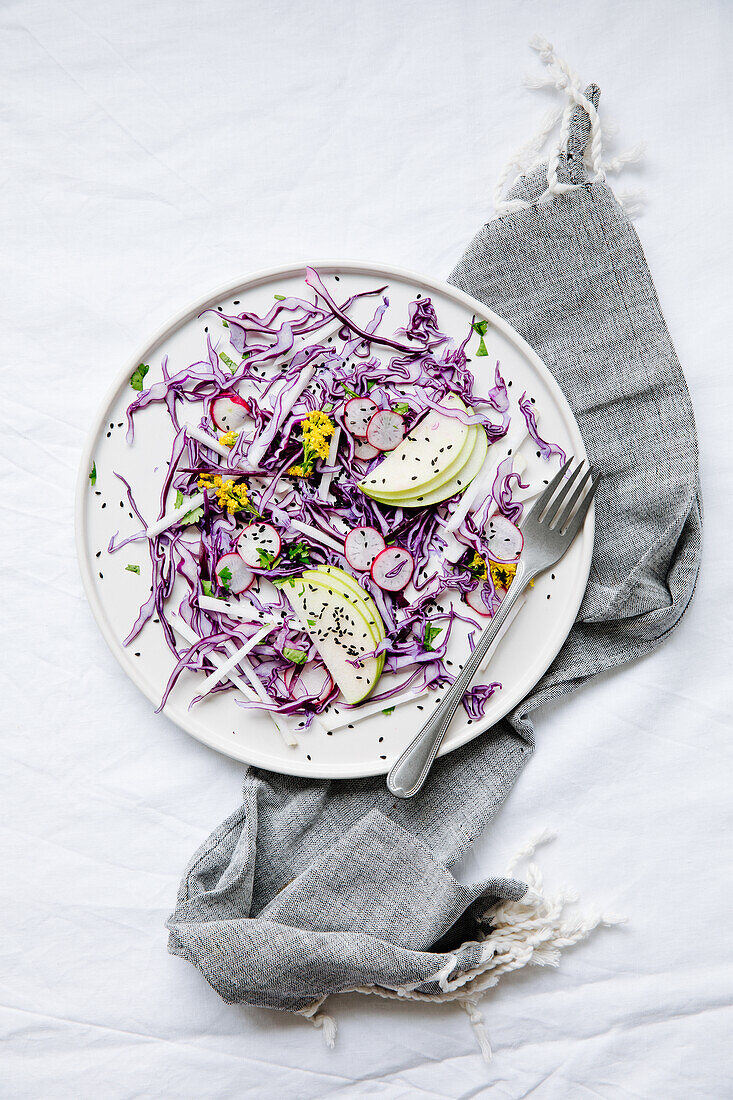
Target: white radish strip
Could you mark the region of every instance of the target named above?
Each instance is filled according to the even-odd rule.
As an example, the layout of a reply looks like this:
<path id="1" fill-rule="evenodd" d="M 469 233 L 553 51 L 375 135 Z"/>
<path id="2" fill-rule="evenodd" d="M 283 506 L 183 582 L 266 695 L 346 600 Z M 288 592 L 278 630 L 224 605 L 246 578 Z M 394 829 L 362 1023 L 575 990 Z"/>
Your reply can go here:
<path id="1" fill-rule="evenodd" d="M 498 646 L 511 625 L 524 605 L 526 598 L 526 592 L 517 601 L 499 630 L 496 637 L 488 649 L 483 661 L 480 666 L 480 671 L 484 671 L 490 662 Z"/>
<path id="2" fill-rule="evenodd" d="M 224 679 L 231 670 L 235 668 L 246 655 L 250 652 L 269 634 L 276 628 L 277 623 L 271 622 L 264 625 L 244 644 L 239 648 L 226 660 L 220 664 L 215 672 L 210 674 L 204 681 L 204 690 L 201 694 L 205 696 L 219 683 Z"/>
<path id="3" fill-rule="evenodd" d="M 168 613 L 168 619 L 170 623 L 176 631 L 189 645 L 193 645 L 202 639 L 185 621 L 174 613 Z M 237 685 L 244 695 L 251 701 L 257 701 L 257 697 L 250 687 L 243 681 L 236 683 L 238 678 L 233 675 L 229 675 L 228 678 Z M 222 658 L 214 654 L 208 654 L 208 659 L 218 668 L 223 662 Z"/>
<path id="4" fill-rule="evenodd" d="M 490 448 L 484 468 L 461 497 L 456 507 L 446 525 L 446 531 L 453 532 L 458 528 L 469 512 L 474 510 L 474 506 L 479 505 L 486 496 L 494 479 L 498 465 L 496 460 L 497 449 L 500 449 L 502 458 L 507 457 L 506 451 L 511 448 L 513 457 L 529 435 L 524 427 L 512 435 L 511 427 L 506 436 L 496 441 Z M 522 469 L 526 468 L 526 462 L 522 458 Z M 511 443 L 511 447 L 505 446 Z"/>
<path id="5" fill-rule="evenodd" d="M 198 599 L 198 604 L 201 609 L 217 612 L 247 622 L 257 623 L 259 617 L 253 605 L 245 601 L 238 600 L 234 603 L 225 599 L 201 595 Z"/>
<path id="6" fill-rule="evenodd" d="M 166 514 L 147 528 L 145 532 L 148 538 L 152 538 L 178 523 L 191 511 L 204 503 L 204 493 L 198 492 L 191 497 L 179 508 Z"/>
<path id="7" fill-rule="evenodd" d="M 302 533 L 307 535 L 342 554 L 344 553 L 344 547 L 343 542 L 339 543 L 336 539 L 321 531 L 315 527 L 297 520 L 291 520 L 290 525 L 298 530 Z"/>
<path id="8" fill-rule="evenodd" d="M 282 402 L 279 413 L 273 415 L 268 425 L 259 438 L 250 445 L 247 455 L 247 461 L 253 468 L 257 468 L 275 437 L 280 427 L 284 422 L 295 404 L 311 380 L 315 371 L 315 367 L 311 365 L 303 370 L 298 381 L 289 392 L 285 393 L 285 389 L 291 383 L 286 380 L 275 399 L 276 406 L 282 395 Z"/>
<path id="9" fill-rule="evenodd" d="M 232 448 L 226 446 L 200 428 L 189 422 L 185 422 L 184 427 L 187 435 L 220 455 L 224 457 L 230 457 Z"/>
<path id="10" fill-rule="evenodd" d="M 269 368 L 277 367 L 293 358 L 299 352 L 314 345 L 320 345 L 325 344 L 329 337 L 334 336 L 344 327 L 344 322 L 338 320 L 316 332 L 309 333 L 304 336 L 296 335 L 291 349 L 265 365 Z"/>
<path id="11" fill-rule="evenodd" d="M 249 701 L 262 701 L 270 703 L 271 701 L 266 695 L 260 681 L 256 680 L 259 690 L 253 690 L 244 679 L 232 670 L 227 674 L 228 678 Z M 201 639 L 184 620 L 174 613 L 168 613 L 168 620 L 177 632 L 192 646 Z M 282 715 L 276 715 L 271 711 L 266 711 L 287 746 L 297 746 L 298 742 L 289 728 Z M 209 654 L 208 658 L 216 668 L 223 660 L 215 654 Z M 229 652 L 233 643 L 226 643 L 226 647 Z M 247 670 L 246 661 L 242 669 Z M 253 678 L 255 673 L 250 673 Z M 261 694 L 265 694 L 264 700 Z"/>
<path id="12" fill-rule="evenodd" d="M 391 708 L 422 699 L 428 692 L 428 688 L 420 691 L 410 691 L 379 702 L 361 706 L 352 710 L 346 710 L 339 714 L 330 716 L 324 714 L 319 717 L 324 730 L 334 731 Z"/>
<path id="13" fill-rule="evenodd" d="M 336 425 L 330 440 L 329 449 L 326 464 L 330 467 L 334 466 L 336 461 L 341 432 L 341 425 Z M 321 474 L 319 489 L 319 494 L 322 500 L 328 499 L 330 492 L 330 488 L 333 475 L 333 471 L 327 470 Z"/>

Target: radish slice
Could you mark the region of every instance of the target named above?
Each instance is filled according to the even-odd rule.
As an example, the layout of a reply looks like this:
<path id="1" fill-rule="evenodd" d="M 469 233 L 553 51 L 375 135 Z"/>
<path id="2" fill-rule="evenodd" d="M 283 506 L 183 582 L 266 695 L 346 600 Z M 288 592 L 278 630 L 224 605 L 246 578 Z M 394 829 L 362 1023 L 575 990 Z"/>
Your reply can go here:
<path id="1" fill-rule="evenodd" d="M 370 572 L 372 578 L 379 587 L 386 591 L 395 592 L 403 590 L 411 579 L 414 569 L 414 560 L 410 552 L 400 547 L 390 546 L 381 551 L 375 558 L 372 564 Z"/>
<path id="2" fill-rule="evenodd" d="M 482 616 L 491 617 L 492 613 L 482 599 L 482 591 L 486 582 L 482 581 L 477 588 L 465 594 L 465 599 L 468 605 L 477 613 Z"/>
<path id="3" fill-rule="evenodd" d="M 354 456 L 362 461 L 369 461 L 378 456 L 381 452 L 366 441 L 367 440 L 356 439 L 354 445 Z"/>
<path id="4" fill-rule="evenodd" d="M 378 410 L 377 404 L 368 397 L 350 399 L 344 406 L 344 420 L 345 426 L 350 433 L 357 438 L 364 439 L 367 434 L 367 428 L 373 416 Z"/>
<path id="5" fill-rule="evenodd" d="M 348 533 L 344 541 L 344 553 L 349 564 L 355 569 L 361 571 L 366 571 L 370 569 L 377 555 L 385 549 L 385 541 L 381 533 L 375 528 L 371 526 L 361 526 L 355 528 Z"/>
<path id="6" fill-rule="evenodd" d="M 254 575 L 246 566 L 238 553 L 229 553 L 220 558 L 215 568 L 216 575 L 222 588 L 229 593 L 237 595 L 246 591 L 251 587 L 255 579 Z M 227 569 L 232 576 L 225 580 L 221 578 L 221 572 Z"/>
<path id="7" fill-rule="evenodd" d="M 500 513 L 495 513 L 489 520 L 485 531 L 488 553 L 492 560 L 503 563 L 516 561 L 519 557 L 523 548 L 523 536 L 521 532 L 513 523 Z"/>
<path id="8" fill-rule="evenodd" d="M 391 451 L 402 441 L 405 435 L 405 426 L 404 417 L 399 413 L 389 410 L 378 410 L 370 419 L 366 433 L 367 443 L 381 451 Z"/>
<path id="9" fill-rule="evenodd" d="M 235 392 L 226 392 L 213 401 L 211 407 L 211 416 L 216 427 L 225 432 L 239 430 L 248 419 L 251 411 L 248 403 Z"/>
<path id="10" fill-rule="evenodd" d="M 237 553 L 245 564 L 252 567 L 261 567 L 262 563 L 258 551 L 263 550 L 275 558 L 279 555 L 281 548 L 281 539 L 276 529 L 268 523 L 253 523 L 244 527 L 237 541 Z"/>

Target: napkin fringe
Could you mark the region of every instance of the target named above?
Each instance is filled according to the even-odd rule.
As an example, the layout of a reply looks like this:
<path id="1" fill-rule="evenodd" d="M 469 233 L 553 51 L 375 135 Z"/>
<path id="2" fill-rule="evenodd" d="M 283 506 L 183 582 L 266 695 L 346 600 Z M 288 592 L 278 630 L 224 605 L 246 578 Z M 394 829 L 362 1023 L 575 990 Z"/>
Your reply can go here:
<path id="1" fill-rule="evenodd" d="M 491 1061 L 492 1053 L 484 1018 L 478 1006 L 488 990 L 496 986 L 504 975 L 529 965 L 558 967 L 563 950 L 585 939 L 599 926 L 612 926 L 624 923 L 624 918 L 596 912 L 567 915 L 567 906 L 577 901 L 577 893 L 567 888 L 552 896 L 545 895 L 542 875 L 536 863 L 530 862 L 523 877 L 527 883 L 527 889 L 521 899 L 492 905 L 481 918 L 490 924 L 486 936 L 480 933 L 477 940 L 464 943 L 435 974 L 417 984 L 394 987 L 365 986 L 341 990 L 345 993 L 357 992 L 386 998 L 436 1003 L 456 1002 L 467 1014 L 483 1057 L 487 1063 Z M 323 1031 L 324 1039 L 331 1048 L 335 1044 L 336 1023 L 333 1017 L 321 1011 L 325 997 L 299 1012 Z M 554 839 L 554 835 L 545 829 L 514 856 L 507 870 L 507 877 L 511 876 L 519 862 L 531 859 L 539 845 Z M 476 966 L 451 978 L 457 967 L 460 951 L 481 945 L 481 958 Z M 437 983 L 441 991 L 437 993 L 424 992 L 424 987 Z"/>
<path id="2" fill-rule="evenodd" d="M 619 173 L 625 165 L 640 162 L 645 150 L 644 144 L 640 144 L 607 160 L 603 158 L 604 135 L 597 108 L 588 95 L 579 76 L 566 61 L 557 55 L 552 44 L 541 36 L 534 36 L 529 43 L 548 70 L 539 77 L 524 77 L 523 84 L 532 89 L 553 87 L 565 94 L 566 103 L 547 112 L 539 131 L 510 158 L 497 179 L 494 191 L 494 207 L 496 216 L 513 213 L 581 188 L 589 182 L 605 182 L 607 173 Z M 559 170 L 562 156 L 567 147 L 573 115 L 578 106 L 587 114 L 590 124 L 590 133 L 583 158 L 590 175 L 589 179 L 579 183 L 566 182 L 560 179 Z M 546 187 L 540 196 L 532 201 L 504 198 L 505 192 L 522 176 L 527 176 L 544 164 L 547 154 L 543 154 L 547 139 L 560 124 L 560 137 L 546 163 Z M 645 197 L 641 191 L 620 194 L 619 200 L 630 218 L 641 213 Z"/>

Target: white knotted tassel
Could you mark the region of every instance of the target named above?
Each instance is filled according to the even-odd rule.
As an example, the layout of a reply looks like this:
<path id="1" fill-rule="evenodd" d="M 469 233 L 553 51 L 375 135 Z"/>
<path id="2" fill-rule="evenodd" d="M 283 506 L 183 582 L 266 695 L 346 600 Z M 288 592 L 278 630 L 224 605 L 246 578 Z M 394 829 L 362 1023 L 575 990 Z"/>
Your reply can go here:
<path id="1" fill-rule="evenodd" d="M 542 203 L 583 187 L 585 183 L 566 183 L 559 178 L 560 161 L 567 144 L 571 121 L 576 107 L 581 106 L 589 117 L 590 133 L 584 155 L 584 162 L 590 171 L 592 181 L 605 181 L 606 172 L 618 172 L 624 165 L 640 160 L 644 147 L 638 146 L 605 162 L 603 158 L 603 134 L 597 110 L 591 100 L 585 96 L 580 78 L 567 62 L 557 56 L 551 43 L 539 35 L 530 41 L 530 46 L 537 51 L 548 72 L 542 76 L 525 78 L 524 83 L 530 88 L 553 87 L 564 93 L 566 100 L 565 107 L 548 112 L 538 133 L 520 148 L 502 169 L 494 191 L 494 206 L 497 215 L 517 212 L 538 202 Z M 542 152 L 549 136 L 559 123 L 560 127 L 560 138 L 547 159 L 546 189 L 534 202 L 517 199 L 503 199 L 509 181 L 528 174 L 542 162 Z"/>
<path id="2" fill-rule="evenodd" d="M 461 1006 L 468 1016 L 475 1034 L 477 1038 L 483 1059 L 486 1063 L 490 1063 L 492 1059 L 492 1052 L 483 1016 L 475 1001 L 462 1001 Z"/>
<path id="3" fill-rule="evenodd" d="M 314 1027 L 322 1030 L 323 1037 L 324 1041 L 329 1048 L 334 1048 L 337 1029 L 335 1018 L 320 1010 L 326 998 L 322 999 L 307 1007 L 298 1011 L 298 1014 L 309 1020 Z"/>

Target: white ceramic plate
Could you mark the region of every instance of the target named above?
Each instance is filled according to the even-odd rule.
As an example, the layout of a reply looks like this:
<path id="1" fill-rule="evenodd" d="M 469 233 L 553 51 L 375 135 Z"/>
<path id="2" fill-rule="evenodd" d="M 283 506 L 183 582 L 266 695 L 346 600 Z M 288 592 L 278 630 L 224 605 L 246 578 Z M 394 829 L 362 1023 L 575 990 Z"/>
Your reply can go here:
<path id="1" fill-rule="evenodd" d="M 134 543 L 112 556 L 105 551 L 113 533 L 132 534 L 140 525 L 131 515 L 115 470 L 128 478 L 143 516 L 157 516 L 158 496 L 173 433 L 165 407 L 152 405 L 137 416 L 134 445 L 125 443 L 126 408 L 135 395 L 128 380 L 140 361 L 151 364 L 146 386 L 159 379 L 161 358 L 167 354 L 174 369 L 201 359 L 206 325 L 213 332 L 211 314 L 201 316 L 204 309 L 222 307 L 225 314 L 245 309 L 265 313 L 275 294 L 303 293 L 305 265 L 267 270 L 194 304 L 167 326 L 125 366 L 103 405 L 87 442 L 80 469 L 76 505 L 76 532 L 81 571 L 90 605 L 104 637 L 121 666 L 156 707 L 174 663 L 159 625 L 151 621 L 128 649 L 121 644 L 150 588 L 150 566 L 146 542 Z M 399 706 L 389 717 L 379 712 L 328 733 L 319 724 L 298 733 L 298 746 L 287 747 L 267 715 L 237 706 L 237 690 L 210 697 L 189 712 L 188 705 L 200 685 L 201 674 L 184 673 L 163 712 L 181 728 L 203 742 L 238 759 L 270 770 L 307 777 L 349 778 L 385 773 L 420 727 L 442 692 Z M 405 321 L 408 303 L 418 295 L 432 297 L 442 331 L 462 340 L 474 315 L 490 322 L 485 339 L 489 357 L 471 359 L 479 394 L 491 386 L 496 361 L 514 394 L 523 390 L 536 400 L 540 433 L 578 458 L 586 457 L 582 438 L 566 399 L 540 358 L 509 325 L 476 301 L 447 284 L 390 267 L 348 262 L 322 262 L 313 264 L 342 300 L 351 293 L 387 283 L 390 308 L 382 327 L 386 333 Z M 494 725 L 526 696 L 554 659 L 573 624 L 587 584 L 593 545 L 593 510 L 582 532 L 555 570 L 539 578 L 480 682 L 499 681 L 503 687 L 491 697 L 481 721 L 469 722 L 460 707 L 440 750 L 442 756 Z M 467 655 L 466 634 L 455 630 L 447 656 L 457 666 Z M 96 464 L 96 486 L 88 481 L 92 463 Z M 139 575 L 126 569 L 127 564 L 140 565 Z M 468 349 L 475 352 L 479 339 L 475 336 Z M 536 458 L 530 442 L 529 459 Z"/>

